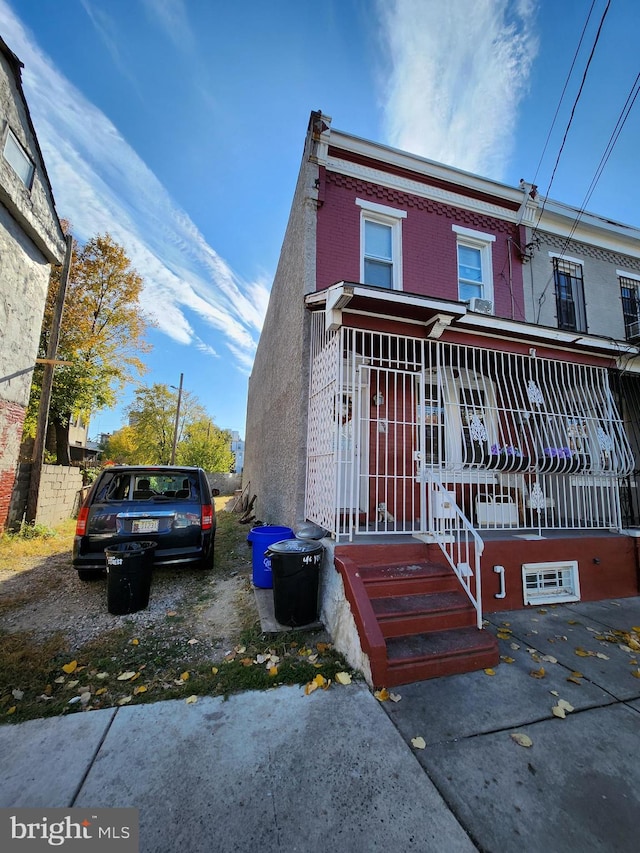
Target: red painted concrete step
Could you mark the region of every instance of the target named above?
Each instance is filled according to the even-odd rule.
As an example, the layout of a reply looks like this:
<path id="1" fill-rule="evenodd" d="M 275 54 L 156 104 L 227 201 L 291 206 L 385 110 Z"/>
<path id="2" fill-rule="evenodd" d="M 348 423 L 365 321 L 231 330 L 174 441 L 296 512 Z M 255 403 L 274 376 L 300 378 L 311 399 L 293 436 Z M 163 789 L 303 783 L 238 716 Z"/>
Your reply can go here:
<path id="1" fill-rule="evenodd" d="M 476 613 L 464 591 L 450 591 L 428 594 L 405 595 L 371 599 L 372 607 L 384 636 L 389 637 L 423 633 L 476 625 Z"/>
<path id="2" fill-rule="evenodd" d="M 460 588 L 460 584 L 451 568 L 445 565 L 427 562 L 414 562 L 416 563 L 370 567 L 361 566 L 358 571 L 370 599 L 395 595 L 403 595 L 424 594 L 431 591 L 435 592 L 454 591 Z"/>
<path id="3" fill-rule="evenodd" d="M 388 660 L 385 686 L 389 687 L 441 676 L 478 670 L 497 665 L 499 658 L 497 639 L 487 631 L 480 631 L 475 626 L 447 631 L 442 631 L 387 639 L 386 643 Z"/>

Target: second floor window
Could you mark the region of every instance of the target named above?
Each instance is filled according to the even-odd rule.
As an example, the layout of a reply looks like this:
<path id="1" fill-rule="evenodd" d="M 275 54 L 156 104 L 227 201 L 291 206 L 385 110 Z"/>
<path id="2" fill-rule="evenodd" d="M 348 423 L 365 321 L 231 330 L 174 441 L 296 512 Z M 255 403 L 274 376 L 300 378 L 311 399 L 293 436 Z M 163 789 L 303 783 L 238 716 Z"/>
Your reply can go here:
<path id="1" fill-rule="evenodd" d="M 556 299 L 558 328 L 571 331 L 587 332 L 585 304 L 584 299 L 583 274 L 582 265 L 578 262 L 572 261 L 559 257 L 552 257 Z"/>
<path id="2" fill-rule="evenodd" d="M 640 332 L 640 281 L 621 275 L 619 279 L 621 291 L 621 296 L 626 338 L 637 338 Z"/>
<path id="3" fill-rule="evenodd" d="M 452 225 L 452 229 L 456 235 L 457 251 L 458 297 L 460 301 L 469 302 L 474 299 L 481 299 L 493 303 L 492 244 L 495 241 L 495 236 L 456 225 Z"/>
<path id="4" fill-rule="evenodd" d="M 34 171 L 34 166 L 31 160 L 11 130 L 8 129 L 3 151 L 4 158 L 9 164 L 25 186 L 30 189 Z"/>
<path id="5" fill-rule="evenodd" d="M 403 290 L 402 277 L 402 221 L 407 215 L 405 211 L 357 198 L 356 203 L 361 209 L 361 260 L 360 279 L 364 284 L 391 289 Z"/>

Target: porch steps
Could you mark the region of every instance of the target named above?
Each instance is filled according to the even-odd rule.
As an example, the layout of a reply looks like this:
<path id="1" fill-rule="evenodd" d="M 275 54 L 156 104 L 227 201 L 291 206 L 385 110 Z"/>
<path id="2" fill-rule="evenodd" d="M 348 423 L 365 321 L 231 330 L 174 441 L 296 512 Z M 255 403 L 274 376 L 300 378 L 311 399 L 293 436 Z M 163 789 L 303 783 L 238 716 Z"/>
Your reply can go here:
<path id="1" fill-rule="evenodd" d="M 351 605 L 363 648 L 369 657 L 374 687 L 391 687 L 436 677 L 481 669 L 496 665 L 499 659 L 497 641 L 493 635 L 477 628 L 475 610 L 449 566 L 430 561 L 427 545 L 421 555 L 416 554 L 414 545 L 409 560 L 402 561 L 402 545 L 387 548 L 387 560 L 381 564 L 379 547 L 368 555 L 364 546 L 350 553 L 348 545 L 336 548 L 335 563 L 342 575 L 347 597 Z"/>

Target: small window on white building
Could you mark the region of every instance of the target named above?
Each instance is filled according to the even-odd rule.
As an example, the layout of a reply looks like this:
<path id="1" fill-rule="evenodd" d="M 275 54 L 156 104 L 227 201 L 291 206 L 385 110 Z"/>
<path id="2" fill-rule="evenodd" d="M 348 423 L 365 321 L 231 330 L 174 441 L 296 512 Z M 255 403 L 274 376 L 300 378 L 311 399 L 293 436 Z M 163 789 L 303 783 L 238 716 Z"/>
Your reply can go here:
<path id="1" fill-rule="evenodd" d="M 568 561 L 564 562 L 555 562 L 523 564 L 522 570 L 524 605 L 532 605 L 580 601 L 580 593 L 577 561 Z"/>
<path id="2" fill-rule="evenodd" d="M 389 289 L 402 289 L 402 251 L 401 230 L 402 220 L 408 214 L 404 211 L 361 199 L 356 199 L 356 203 L 361 209 L 361 258 L 360 279 L 362 283 Z"/>
<path id="3" fill-rule="evenodd" d="M 495 242 L 495 236 L 453 224 L 451 229 L 457 234 L 458 297 L 460 301 L 469 301 L 473 299 L 482 299 L 493 303 L 492 243 Z"/>
<path id="4" fill-rule="evenodd" d="M 35 168 L 33 163 L 11 130 L 8 130 L 3 151 L 4 160 L 6 160 L 27 188 L 30 188 Z"/>

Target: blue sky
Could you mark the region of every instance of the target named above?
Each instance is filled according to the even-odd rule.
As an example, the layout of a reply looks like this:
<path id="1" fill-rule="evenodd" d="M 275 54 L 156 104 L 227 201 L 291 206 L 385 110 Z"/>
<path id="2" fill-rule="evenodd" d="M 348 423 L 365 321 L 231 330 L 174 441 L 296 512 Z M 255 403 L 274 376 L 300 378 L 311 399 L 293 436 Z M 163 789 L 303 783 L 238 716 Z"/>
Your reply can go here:
<path id="1" fill-rule="evenodd" d="M 584 68 L 608 0 L 595 0 L 583 43 L 544 156 L 543 150 L 592 0 L 433 0 L 237 0 L 0 0 L 0 33 L 24 64 L 24 87 L 61 216 L 69 219 L 80 242 L 106 230 L 123 245 L 145 282 L 143 308 L 155 322 L 145 381 L 176 385 L 184 372 L 184 388 L 196 394 L 220 427 L 244 431 L 247 382 L 286 225 L 310 110 L 321 109 L 332 117 L 334 127 L 515 185 L 524 177 L 546 193 Z M 637 73 L 640 11 L 636 0 L 612 0 L 550 191 L 552 197 L 580 208 Z M 639 104 L 635 105 L 586 208 L 618 221 L 640 226 Z M 118 409 L 93 416 L 90 435 L 119 428 L 131 388 Z"/>

